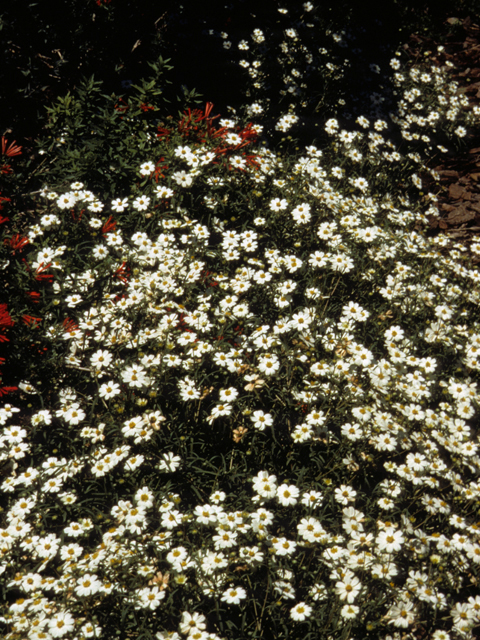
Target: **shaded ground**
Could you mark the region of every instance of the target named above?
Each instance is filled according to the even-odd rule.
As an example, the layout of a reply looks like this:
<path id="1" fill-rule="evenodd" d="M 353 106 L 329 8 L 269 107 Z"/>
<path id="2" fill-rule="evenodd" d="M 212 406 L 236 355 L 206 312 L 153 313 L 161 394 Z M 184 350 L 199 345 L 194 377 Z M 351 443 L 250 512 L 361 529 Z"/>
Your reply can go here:
<path id="1" fill-rule="evenodd" d="M 438 215 L 431 215 L 429 221 L 431 234 L 443 233 L 456 241 L 468 246 L 473 239 L 480 239 L 480 130 L 464 138 L 464 148 L 455 153 L 451 153 L 440 161 L 433 161 L 429 167 L 437 172 L 440 178 L 437 184 L 427 172 L 422 176 L 425 189 L 437 195 Z M 451 71 L 452 78 L 459 84 L 461 92 L 469 97 L 470 108 L 480 104 L 480 22 L 469 17 L 461 20 L 449 18 L 446 23 L 460 26 L 457 37 L 451 36 L 444 42 L 414 35 L 404 48 L 413 59 L 417 59 L 428 51 L 435 52 L 429 59 L 442 67 L 448 62 L 454 65 Z M 472 256 L 473 263 L 480 263 L 480 257 Z M 443 43 L 444 51 L 438 53 L 437 48 Z"/>

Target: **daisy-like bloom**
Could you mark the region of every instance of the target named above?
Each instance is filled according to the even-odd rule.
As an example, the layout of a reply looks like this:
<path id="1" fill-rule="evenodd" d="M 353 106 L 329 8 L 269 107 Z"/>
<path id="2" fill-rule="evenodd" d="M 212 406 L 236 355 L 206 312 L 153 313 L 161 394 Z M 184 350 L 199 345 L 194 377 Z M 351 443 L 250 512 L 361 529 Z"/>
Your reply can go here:
<path id="1" fill-rule="evenodd" d="M 196 517 L 196 521 L 202 524 L 208 525 L 217 522 L 217 516 L 218 512 L 216 508 L 212 505 L 206 504 L 207 505 L 199 506 L 195 507 L 194 514 Z"/>
<path id="2" fill-rule="evenodd" d="M 308 222 L 311 218 L 310 209 L 311 209 L 310 205 L 306 203 L 303 203 L 298 205 L 292 212 L 292 216 L 295 221 L 299 223 L 304 223 Z"/>
<path id="3" fill-rule="evenodd" d="M 93 200 L 88 206 L 89 211 L 91 211 L 95 213 L 98 213 L 102 211 L 104 207 L 104 204 L 97 200 Z"/>
<path id="4" fill-rule="evenodd" d="M 323 583 L 316 583 L 311 587 L 309 591 L 309 595 L 313 601 L 318 602 L 322 602 L 328 599 L 328 591 L 326 587 Z"/>
<path id="5" fill-rule="evenodd" d="M 75 620 L 72 615 L 68 612 L 64 612 L 60 611 L 52 616 L 49 620 L 48 630 L 51 636 L 55 638 L 62 637 L 67 634 L 73 631 L 75 624 Z"/>
<path id="6" fill-rule="evenodd" d="M 69 536 L 76 537 L 80 536 L 84 534 L 84 530 L 81 525 L 81 524 L 76 522 L 72 522 L 69 526 L 67 526 L 64 530 L 65 535 Z"/>
<path id="7" fill-rule="evenodd" d="M 271 375 L 275 374 L 280 367 L 280 362 L 275 354 L 263 354 L 259 361 L 258 367 L 259 371 L 267 375 Z"/>
<path id="8" fill-rule="evenodd" d="M 290 616 L 293 620 L 298 621 L 303 621 L 311 615 L 312 611 L 312 607 L 308 605 L 304 602 L 300 602 L 294 607 L 290 611 Z"/>
<path id="9" fill-rule="evenodd" d="M 285 199 L 276 198 L 271 200 L 269 206 L 272 211 L 276 212 L 284 210 L 287 208 L 288 204 L 286 199 Z"/>
<path id="10" fill-rule="evenodd" d="M 99 350 L 93 354 L 90 359 L 91 365 L 96 369 L 100 369 L 104 367 L 108 367 L 113 360 L 113 355 L 109 351 L 103 350 Z"/>
<path id="11" fill-rule="evenodd" d="M 253 103 L 247 107 L 250 115 L 259 115 L 263 113 L 264 109 L 262 105 L 258 103 Z"/>
<path id="12" fill-rule="evenodd" d="M 146 196 L 138 196 L 134 201 L 132 206 L 138 211 L 145 211 L 148 207 L 150 203 L 150 197 Z"/>
<path id="13" fill-rule="evenodd" d="M 230 604 L 239 604 L 245 599 L 247 595 L 245 590 L 241 587 L 236 587 L 232 586 L 222 594 L 221 601 Z"/>
<path id="14" fill-rule="evenodd" d="M 255 512 L 251 515 L 252 529 L 257 532 L 259 531 L 266 532 L 266 527 L 273 523 L 273 513 L 263 508 L 260 508 Z"/>
<path id="15" fill-rule="evenodd" d="M 212 538 L 214 542 L 215 548 L 217 550 L 225 549 L 230 548 L 236 546 L 237 542 L 237 533 L 233 531 L 230 531 L 219 529 L 217 534 Z"/>
<path id="16" fill-rule="evenodd" d="M 358 493 L 349 486 L 345 485 L 342 485 L 335 490 L 335 500 L 341 504 L 345 506 L 350 502 L 354 502 L 356 494 Z"/>
<path id="17" fill-rule="evenodd" d="M 137 595 L 139 599 L 137 607 L 141 608 L 154 610 L 158 607 L 165 596 L 165 591 L 157 585 L 152 586 L 154 587 L 145 587 L 137 592 Z"/>
<path id="18" fill-rule="evenodd" d="M 225 492 L 221 491 L 217 491 L 212 494 L 211 495 L 209 499 L 213 504 L 217 505 L 224 501 L 226 499 L 226 495 Z"/>
<path id="19" fill-rule="evenodd" d="M 224 403 L 228 403 L 233 401 L 238 397 L 238 393 L 237 389 L 233 387 L 228 387 L 230 388 L 220 390 L 219 397 L 221 402 Z"/>
<path id="20" fill-rule="evenodd" d="M 135 364 L 126 368 L 122 373 L 122 380 L 126 383 L 131 387 L 140 388 L 146 386 L 150 383 L 150 378 L 146 374 L 145 369 L 140 365 Z"/>
<path id="21" fill-rule="evenodd" d="M 292 434 L 292 438 L 294 442 L 299 443 L 305 442 L 309 440 L 313 437 L 313 427 L 308 424 L 302 424 L 296 426 Z"/>
<path id="22" fill-rule="evenodd" d="M 299 493 L 299 489 L 294 485 L 283 484 L 278 487 L 277 492 L 277 498 L 279 502 L 282 506 L 292 506 L 296 504 L 298 500 Z"/>
<path id="23" fill-rule="evenodd" d="M 188 612 L 182 612 L 182 619 L 179 626 L 179 631 L 184 634 L 188 635 L 197 630 L 202 631 L 206 629 L 206 619 L 204 615 L 195 612 L 191 614 Z"/>
<path id="24" fill-rule="evenodd" d="M 210 640 L 211 635 L 215 636 L 216 638 L 215 634 L 209 634 L 205 631 L 202 631 L 198 629 L 193 629 L 190 633 L 188 637 L 188 640 Z M 175 579 L 177 583 L 178 585 L 178 577 L 177 575 Z M 173 635 L 176 636 L 175 632 Z M 173 640 L 175 640 L 174 637 Z"/>
<path id="25" fill-rule="evenodd" d="M 51 214 L 47 214 L 43 216 L 42 216 L 40 220 L 40 224 L 44 227 L 48 228 L 52 226 L 60 224 L 60 220 L 57 215 Z"/>
<path id="26" fill-rule="evenodd" d="M 192 173 L 188 173 L 184 171 L 173 172 L 172 177 L 173 179 L 179 186 L 188 187 L 193 183 L 193 177 Z"/>
<path id="27" fill-rule="evenodd" d="M 388 342 L 393 341 L 399 341 L 403 340 L 404 336 L 404 332 L 402 328 L 396 325 L 395 326 L 391 326 L 388 330 L 386 330 L 384 334 L 386 339 Z"/>
<path id="28" fill-rule="evenodd" d="M 473 624 L 475 617 L 475 613 L 469 603 L 463 603 L 457 602 L 454 608 L 450 612 L 453 619 L 454 624 L 457 628 L 461 628 L 463 626 L 469 627 L 473 626 Z"/>
<path id="29" fill-rule="evenodd" d="M 155 164 L 152 162 L 148 161 L 140 165 L 140 166 L 139 170 L 141 175 L 146 176 L 150 175 L 151 174 L 155 171 Z"/>
<path id="30" fill-rule="evenodd" d="M 177 510 L 171 509 L 170 510 L 163 512 L 161 522 L 162 522 L 162 526 L 168 529 L 173 529 L 181 524 L 183 520 L 183 514 Z"/>
<path id="31" fill-rule="evenodd" d="M 289 130 L 298 120 L 298 116 L 291 114 L 286 114 L 288 115 L 282 116 L 276 124 L 275 128 L 280 131 L 285 132 Z"/>
<path id="32" fill-rule="evenodd" d="M 389 498 L 387 497 L 381 497 L 377 502 L 378 505 L 381 509 L 386 510 L 391 510 L 396 507 L 395 506 L 395 502 Z"/>
<path id="33" fill-rule="evenodd" d="M 155 188 L 156 193 L 158 198 L 170 198 L 174 195 L 174 191 L 170 188 L 163 186 L 157 185 Z"/>
<path id="34" fill-rule="evenodd" d="M 320 492 L 312 490 L 303 494 L 301 502 L 304 506 L 315 508 L 321 505 L 323 501 L 323 496 Z"/>
<path id="35" fill-rule="evenodd" d="M 325 534 L 324 528 L 320 525 L 319 521 L 314 518 L 310 517 L 311 518 L 303 518 L 297 526 L 298 534 L 305 540 L 312 543 L 316 542 L 317 538 L 316 534 Z"/>
<path id="36" fill-rule="evenodd" d="M 401 530 L 396 530 L 391 527 L 389 527 L 379 533 L 375 541 L 378 547 L 379 552 L 390 553 L 400 550 L 404 541 L 404 537 Z"/>
<path id="37" fill-rule="evenodd" d="M 342 273 L 347 273 L 353 270 L 354 266 L 353 260 L 347 256 L 343 254 L 337 254 L 330 257 L 330 263 L 333 270 L 338 271 Z"/>
<path id="38" fill-rule="evenodd" d="M 128 199 L 126 198 L 120 199 L 122 198 L 116 198 L 118 199 L 114 199 L 111 203 L 111 207 L 113 211 L 118 212 L 122 212 L 127 208 L 128 204 Z"/>
<path id="39" fill-rule="evenodd" d="M 63 416 L 64 420 L 70 424 L 75 425 L 79 424 L 85 417 L 86 413 L 79 407 L 78 403 L 74 403 L 67 411 Z"/>
<path id="40" fill-rule="evenodd" d="M 365 117 L 363 116 L 359 116 L 356 120 L 357 123 L 363 128 L 369 128 L 370 124 L 369 120 Z"/>
<path id="41" fill-rule="evenodd" d="M 230 159 L 230 165 L 233 167 L 243 169 L 246 165 L 246 159 L 241 156 L 232 156 Z"/>
<path id="42" fill-rule="evenodd" d="M 292 540 L 288 540 L 284 537 L 272 537 L 271 540 L 272 548 L 274 549 L 275 555 L 281 556 L 292 555 L 295 551 L 297 546 L 296 542 Z"/>
<path id="43" fill-rule="evenodd" d="M 105 399 L 110 399 L 121 393 L 120 385 L 114 381 L 110 381 L 105 383 L 100 386 L 99 392 L 99 396 Z"/>
<path id="44" fill-rule="evenodd" d="M 174 152 L 175 156 L 181 159 L 185 159 L 192 155 L 192 151 L 190 147 L 186 145 L 184 146 L 180 146 L 176 148 Z"/>
<path id="45" fill-rule="evenodd" d="M 102 259 L 109 255 L 109 253 L 108 248 L 104 245 L 99 244 L 94 247 L 94 248 L 92 252 L 94 258 L 97 259 Z"/>
<path id="46" fill-rule="evenodd" d="M 59 197 L 57 201 L 57 206 L 61 209 L 65 209 L 72 208 L 75 204 L 76 200 L 72 193 L 66 193 Z"/>
<path id="47" fill-rule="evenodd" d="M 253 479 L 254 481 L 253 488 L 262 498 L 267 499 L 275 497 L 277 490 L 276 480 L 276 476 L 270 475 L 266 471 L 262 471 Z"/>
<path id="48" fill-rule="evenodd" d="M 218 405 L 213 408 L 210 415 L 208 416 L 207 420 L 211 423 L 219 417 L 223 416 L 230 415 L 232 411 L 232 406 L 229 404 L 222 405 Z"/>
<path id="49" fill-rule="evenodd" d="M 60 558 L 65 561 L 71 561 L 75 562 L 83 553 L 83 547 L 75 543 L 71 543 L 65 545 L 60 548 Z"/>
<path id="50" fill-rule="evenodd" d="M 181 459 L 178 455 L 177 457 L 172 452 L 163 454 L 162 459 L 157 467 L 162 471 L 167 472 L 172 472 L 176 471 L 181 464 Z"/>
<path id="51" fill-rule="evenodd" d="M 414 604 L 409 601 L 401 601 L 391 607 L 387 613 L 389 620 L 389 624 L 393 624 L 395 627 L 402 628 L 407 628 L 415 622 L 415 611 Z"/>
<path id="52" fill-rule="evenodd" d="M 358 614 L 360 610 L 360 609 L 357 605 L 349 604 L 344 606 L 343 606 L 340 612 L 340 614 L 343 618 L 348 619 L 354 619 Z"/>
<path id="53" fill-rule="evenodd" d="M 199 399 L 201 395 L 200 391 L 196 389 L 195 384 L 189 377 L 179 381 L 178 385 L 180 389 L 180 395 L 182 400 L 194 400 Z"/>
<path id="54" fill-rule="evenodd" d="M 362 585 L 360 581 L 351 571 L 347 570 L 344 575 L 341 581 L 338 581 L 335 586 L 335 591 L 341 600 L 345 600 L 347 603 L 352 604 L 357 596 L 360 592 Z"/>
<path id="55" fill-rule="evenodd" d="M 332 118 L 332 119 L 327 120 L 325 124 L 325 130 L 328 134 L 332 135 L 336 133 L 338 131 L 339 125 L 337 120 Z"/>
<path id="56" fill-rule="evenodd" d="M 254 424 L 255 428 L 261 431 L 265 430 L 266 426 L 271 426 L 273 423 L 273 418 L 270 413 L 265 413 L 261 410 L 256 410 L 250 418 Z"/>
<path id="57" fill-rule="evenodd" d="M 72 308 L 78 305 L 82 300 L 81 296 L 77 295 L 78 294 L 75 294 L 68 296 L 65 298 L 65 302 L 66 302 L 68 307 Z"/>
<path id="58" fill-rule="evenodd" d="M 102 589 L 102 584 L 96 575 L 84 574 L 77 582 L 77 586 L 74 591 L 81 597 L 88 596 L 92 595 L 98 592 Z"/>
<path id="59" fill-rule="evenodd" d="M 133 456 L 125 461 L 125 470 L 129 471 L 133 471 L 139 467 L 140 466 L 141 466 L 145 459 L 143 455 L 139 454 L 140 455 Z"/>
<path id="60" fill-rule="evenodd" d="M 253 546 L 251 547 L 244 547 L 240 548 L 239 553 L 239 557 L 243 560 L 248 564 L 254 564 L 263 562 L 264 558 L 264 554 L 260 550 L 258 546 Z"/>
<path id="61" fill-rule="evenodd" d="M 89 622 L 84 624 L 81 628 L 81 632 L 86 639 L 91 638 L 96 638 L 100 637 L 102 629 L 97 625 Z"/>

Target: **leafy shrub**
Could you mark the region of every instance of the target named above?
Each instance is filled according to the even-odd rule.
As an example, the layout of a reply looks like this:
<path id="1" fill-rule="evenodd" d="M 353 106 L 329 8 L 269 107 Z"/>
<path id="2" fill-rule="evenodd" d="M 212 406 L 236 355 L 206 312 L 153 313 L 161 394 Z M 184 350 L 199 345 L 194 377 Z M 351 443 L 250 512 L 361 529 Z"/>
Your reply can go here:
<path id="1" fill-rule="evenodd" d="M 478 429 L 476 424 L 480 359 L 478 243 L 444 253 L 444 238 L 427 239 L 422 232 L 429 208 L 418 196 L 425 159 L 433 152 L 434 122 L 427 117 L 447 85 L 451 109 L 457 96 L 445 70 L 431 86 L 420 111 L 428 123 L 409 122 L 405 94 L 398 96 L 399 115 L 388 122 L 359 114 L 348 130 L 334 117 L 323 123 L 321 143 L 296 151 L 285 135 L 296 122 L 295 113 L 279 113 L 275 126 L 284 150 L 270 149 L 268 131 L 254 120 L 217 117 L 212 104 L 171 116 L 141 110 L 163 96 L 142 95 L 156 86 L 136 88 L 123 115 L 93 80 L 49 110 L 52 144 L 42 143 L 40 161 L 13 157 L 16 145 L 3 145 L 1 267 L 5 276 L 6 301 L 0 309 L 0 338 L 9 364 L 6 402 L 0 410 L 2 481 L 2 622 L 5 638 L 191 638 L 391 638 L 474 639 L 479 623 Z M 440 122 L 449 141 L 461 137 L 456 129 L 473 121 L 472 113 L 458 109 L 450 122 Z M 38 193 L 22 192 L 22 175 L 34 161 L 37 180 L 47 183 Z M 405 91 L 412 91 L 425 69 L 405 70 Z M 416 141 L 417 126 L 431 138 Z"/>

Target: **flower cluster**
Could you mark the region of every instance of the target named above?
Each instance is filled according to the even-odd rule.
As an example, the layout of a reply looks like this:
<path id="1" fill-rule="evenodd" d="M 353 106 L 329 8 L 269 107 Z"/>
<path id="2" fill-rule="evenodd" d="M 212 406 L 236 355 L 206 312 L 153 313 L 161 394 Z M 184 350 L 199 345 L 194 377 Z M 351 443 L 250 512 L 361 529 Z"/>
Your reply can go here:
<path id="1" fill-rule="evenodd" d="M 0 575 L 10 594 L 1 611 L 6 638 L 82 640 L 106 635 L 126 624 L 126 637 L 214 639 L 270 631 L 280 637 L 286 624 L 294 637 L 343 637 L 346 626 L 355 637 L 399 638 L 402 633 L 424 633 L 435 639 L 471 640 L 480 622 L 480 600 L 475 591 L 480 570 L 478 388 L 480 367 L 479 270 L 466 251 L 443 252 L 443 239 L 427 239 L 420 231 L 428 213 L 402 190 L 379 196 L 378 168 L 398 161 L 397 152 L 381 135 L 386 121 L 359 115 L 356 129 L 347 132 L 333 116 L 324 125 L 332 144 L 324 150 L 313 144 L 288 158 L 257 144 L 257 129 L 223 119 L 216 125 L 209 106 L 186 113 L 178 123 L 153 128 L 148 153 L 138 161 L 138 181 L 109 199 L 75 181 L 66 192 L 45 187 L 36 202 L 38 217 L 25 231 L 29 244 L 20 267 L 30 274 L 49 267 L 52 277 L 37 305 L 39 317 L 30 330 L 52 356 L 36 379 L 19 381 L 21 394 L 0 408 L 1 489 L 5 504 L 0 523 Z M 285 30 L 285 42 L 298 43 L 298 30 Z M 292 115 L 280 119 L 280 133 L 295 122 Z M 265 34 L 256 31 L 252 43 L 260 44 Z M 2 325 L 10 325 L 10 307 Z"/>

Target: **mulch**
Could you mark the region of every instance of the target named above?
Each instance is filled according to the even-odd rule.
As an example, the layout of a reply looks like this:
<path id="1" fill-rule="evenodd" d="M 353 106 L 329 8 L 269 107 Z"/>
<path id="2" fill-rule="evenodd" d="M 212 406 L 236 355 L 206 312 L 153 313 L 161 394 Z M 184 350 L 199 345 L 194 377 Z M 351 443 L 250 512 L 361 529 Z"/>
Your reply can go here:
<path id="1" fill-rule="evenodd" d="M 480 125 L 477 131 L 469 134 L 464 140 L 466 144 L 465 148 L 458 152 L 429 162 L 429 167 L 439 174 L 441 180 L 437 183 L 427 171 L 422 176 L 424 190 L 437 196 L 436 206 L 439 214 L 429 215 L 428 235 L 444 234 L 452 241 L 443 249 L 458 249 L 459 243 L 467 249 L 473 240 L 480 240 Z M 470 108 L 480 104 L 480 22 L 468 17 L 461 20 L 457 18 L 448 18 L 446 23 L 457 26 L 457 31 L 462 37 L 447 37 L 445 41 L 438 42 L 430 38 L 413 35 L 404 48 L 413 61 L 424 58 L 425 52 L 430 51 L 429 60 L 433 63 L 443 67 L 448 60 L 455 65 L 450 68 L 450 75 L 459 85 L 460 91 L 468 97 Z M 473 264 L 480 263 L 480 257 L 469 251 Z M 438 45 L 443 45 L 444 51 L 438 52 Z"/>

